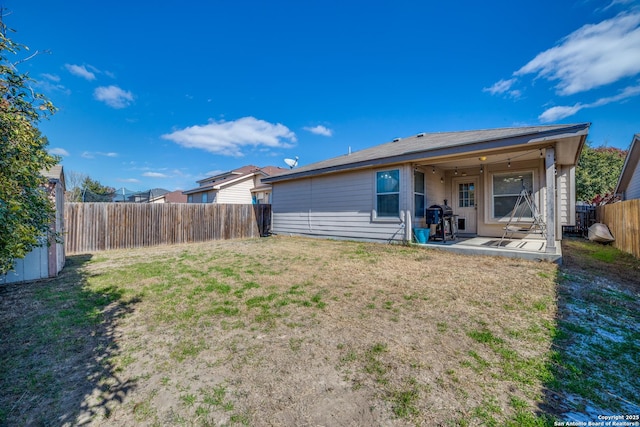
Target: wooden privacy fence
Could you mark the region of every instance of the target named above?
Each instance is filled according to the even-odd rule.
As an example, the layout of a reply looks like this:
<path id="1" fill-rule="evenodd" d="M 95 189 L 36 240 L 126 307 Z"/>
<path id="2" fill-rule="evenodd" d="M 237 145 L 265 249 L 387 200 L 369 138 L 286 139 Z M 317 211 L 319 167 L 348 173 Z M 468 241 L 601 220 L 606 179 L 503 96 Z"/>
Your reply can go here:
<path id="1" fill-rule="evenodd" d="M 208 204 L 98 203 L 66 203 L 65 208 L 65 230 L 64 239 L 65 249 L 68 254 L 81 253 L 112 249 L 117 249 L 228 239 L 258 237 L 268 234 L 271 220 L 271 205 Z"/>
<path id="2" fill-rule="evenodd" d="M 596 213 L 598 222 L 606 224 L 609 228 L 615 239 L 614 246 L 623 251 L 633 254 L 635 257 L 640 258 L 640 199 L 629 200 L 597 207 Z"/>

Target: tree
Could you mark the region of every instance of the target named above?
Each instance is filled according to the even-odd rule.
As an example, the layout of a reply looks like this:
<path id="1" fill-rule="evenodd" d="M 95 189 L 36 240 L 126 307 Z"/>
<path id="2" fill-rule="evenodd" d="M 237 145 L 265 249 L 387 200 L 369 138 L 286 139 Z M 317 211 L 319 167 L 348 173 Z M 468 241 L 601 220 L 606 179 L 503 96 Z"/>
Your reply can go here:
<path id="1" fill-rule="evenodd" d="M 113 199 L 116 190 L 112 187 L 102 185 L 99 181 L 91 179 L 90 177 L 86 176 L 82 183 L 81 196 L 81 201 L 88 202 L 111 202 Z"/>
<path id="2" fill-rule="evenodd" d="M 112 202 L 115 194 L 115 189 L 111 187 L 103 185 L 98 181 L 90 178 L 87 174 L 70 170 L 65 172 L 65 179 L 66 189 L 65 200 L 68 202 Z"/>
<path id="3" fill-rule="evenodd" d="M 8 272 L 12 267 L 14 259 L 22 258 L 43 241 L 50 233 L 50 226 L 54 211 L 53 205 L 45 189 L 47 181 L 41 172 L 58 163 L 59 159 L 49 154 L 46 150 L 48 142 L 37 127 L 39 121 L 55 112 L 53 104 L 42 95 L 34 92 L 30 85 L 33 81 L 28 75 L 19 73 L 17 65 L 26 60 L 32 58 L 35 54 L 25 59 L 12 62 L 10 57 L 18 55 L 21 50 L 28 48 L 12 41 L 7 35 L 8 30 L 2 20 L 2 12 L 0 8 L 0 275 Z"/>
<path id="4" fill-rule="evenodd" d="M 65 185 L 66 189 L 65 196 L 65 202 L 82 202 L 82 184 L 87 177 L 84 173 L 71 170 L 65 170 Z"/>
<path id="5" fill-rule="evenodd" d="M 603 197 L 614 192 L 623 166 L 626 155 L 626 151 L 614 147 L 602 146 L 593 149 L 588 142 L 584 147 L 580 156 L 576 170 L 576 195 L 578 201 L 593 202 L 598 196 Z"/>

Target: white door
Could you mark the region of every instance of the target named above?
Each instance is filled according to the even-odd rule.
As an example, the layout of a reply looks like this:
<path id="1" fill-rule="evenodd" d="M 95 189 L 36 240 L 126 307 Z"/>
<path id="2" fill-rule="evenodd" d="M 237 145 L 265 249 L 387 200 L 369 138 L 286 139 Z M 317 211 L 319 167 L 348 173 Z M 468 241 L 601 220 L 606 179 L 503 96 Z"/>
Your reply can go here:
<path id="1" fill-rule="evenodd" d="M 473 178 L 457 178 L 453 180 L 453 198 L 454 202 L 452 207 L 454 215 L 458 215 L 458 234 L 477 234 L 477 177 Z"/>

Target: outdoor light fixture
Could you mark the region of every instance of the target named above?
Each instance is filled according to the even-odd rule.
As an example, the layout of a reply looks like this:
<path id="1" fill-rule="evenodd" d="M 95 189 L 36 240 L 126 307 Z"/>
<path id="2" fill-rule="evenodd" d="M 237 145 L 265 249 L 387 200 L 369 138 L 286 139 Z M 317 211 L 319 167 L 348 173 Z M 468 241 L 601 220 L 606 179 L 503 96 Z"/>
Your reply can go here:
<path id="1" fill-rule="evenodd" d="M 457 175 L 458 175 L 458 169 L 456 165 L 454 174 Z"/>
<path id="2" fill-rule="evenodd" d="M 481 164 L 480 173 L 483 173 L 483 167 Z"/>
<path id="3" fill-rule="evenodd" d="M 510 159 L 508 159 L 508 166 L 510 169 L 511 166 Z"/>
<path id="4" fill-rule="evenodd" d="M 445 178 L 441 177 L 440 181 L 443 185 L 444 183 L 444 179 Z"/>
<path id="5" fill-rule="evenodd" d="M 432 173 L 435 174 L 435 167 L 432 167 Z"/>
<path id="6" fill-rule="evenodd" d="M 478 160 L 482 161 L 486 161 L 487 157 L 486 156 L 482 156 L 478 158 L 480 159 Z"/>

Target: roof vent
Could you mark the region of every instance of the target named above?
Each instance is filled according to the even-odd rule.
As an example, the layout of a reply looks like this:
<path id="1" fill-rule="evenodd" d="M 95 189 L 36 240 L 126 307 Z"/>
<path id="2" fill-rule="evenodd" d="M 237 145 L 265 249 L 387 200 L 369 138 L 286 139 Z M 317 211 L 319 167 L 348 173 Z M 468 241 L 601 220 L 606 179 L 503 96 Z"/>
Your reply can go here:
<path id="1" fill-rule="evenodd" d="M 420 133 L 415 136 L 417 137 L 424 137 L 425 135 L 425 133 Z"/>
<path id="2" fill-rule="evenodd" d="M 397 142 L 400 141 L 401 138 L 395 138 L 391 141 L 393 142 Z"/>

